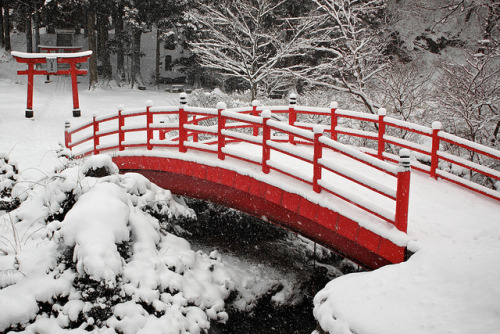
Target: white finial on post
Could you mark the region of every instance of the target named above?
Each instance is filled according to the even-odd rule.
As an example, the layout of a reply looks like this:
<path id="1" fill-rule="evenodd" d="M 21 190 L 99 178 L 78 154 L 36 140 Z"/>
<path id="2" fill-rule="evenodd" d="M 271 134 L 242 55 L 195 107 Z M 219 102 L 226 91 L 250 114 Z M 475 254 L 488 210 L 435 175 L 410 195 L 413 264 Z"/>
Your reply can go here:
<path id="1" fill-rule="evenodd" d="M 267 109 L 265 110 L 261 113 L 261 117 L 264 118 L 271 118 L 271 110 Z"/>
<path id="2" fill-rule="evenodd" d="M 251 104 L 252 104 L 253 107 L 255 107 L 259 105 L 260 101 L 258 100 L 253 100 Z"/>
<path id="3" fill-rule="evenodd" d="M 313 126 L 313 133 L 318 134 L 322 134 L 324 131 L 324 127 L 322 125 L 318 124 L 317 124 Z"/>
<path id="4" fill-rule="evenodd" d="M 442 123 L 438 121 L 434 121 L 432 124 L 432 129 L 437 130 L 441 130 L 442 128 Z"/>
<path id="5" fill-rule="evenodd" d="M 151 100 L 147 100 L 145 103 L 146 107 L 152 107 L 153 105 L 153 101 Z"/>
<path id="6" fill-rule="evenodd" d="M 297 103 L 297 95 L 295 93 L 291 93 L 289 97 L 289 104 L 292 105 L 296 105 Z"/>
<path id="7" fill-rule="evenodd" d="M 123 104 L 119 104 L 117 107 L 118 112 L 119 111 L 123 111 L 124 109 L 124 105 Z"/>
<path id="8" fill-rule="evenodd" d="M 330 108 L 333 109 L 337 109 L 338 107 L 338 102 L 336 101 L 332 101 L 330 104 Z"/>
<path id="9" fill-rule="evenodd" d="M 182 105 L 186 105 L 187 103 L 187 94 L 185 92 L 181 92 L 179 96 L 180 100 L 180 104 Z"/>
<path id="10" fill-rule="evenodd" d="M 400 158 L 399 160 L 399 164 L 405 171 L 410 169 L 411 163 L 411 155 L 409 150 L 404 148 L 400 150 L 399 154 Z"/>
<path id="11" fill-rule="evenodd" d="M 378 111 L 378 115 L 381 116 L 386 116 L 387 112 L 385 108 L 379 108 Z"/>
<path id="12" fill-rule="evenodd" d="M 220 110 L 225 109 L 227 108 L 227 104 L 224 102 L 218 102 L 216 106 L 216 109 Z"/>

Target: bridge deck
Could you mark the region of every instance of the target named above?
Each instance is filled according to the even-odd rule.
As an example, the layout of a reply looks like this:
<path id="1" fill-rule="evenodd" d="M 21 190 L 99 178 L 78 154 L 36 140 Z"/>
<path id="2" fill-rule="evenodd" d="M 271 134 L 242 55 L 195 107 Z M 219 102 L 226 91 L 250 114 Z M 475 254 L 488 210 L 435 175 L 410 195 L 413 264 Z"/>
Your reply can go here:
<path id="1" fill-rule="evenodd" d="M 123 156 L 151 156 L 183 159 L 211 166 L 234 170 L 288 191 L 302 196 L 313 202 L 342 214 L 370 230 L 398 244 L 408 244 L 409 250 L 416 251 L 424 241 L 435 236 L 446 237 L 464 237 L 486 230 L 498 229 L 500 213 L 500 205 L 496 201 L 443 180 L 435 180 L 423 173 L 412 170 L 408 230 L 408 235 L 399 231 L 392 225 L 378 218 L 335 196 L 325 192 L 318 194 L 313 191 L 310 186 L 272 170 L 268 175 L 261 173 L 261 167 L 228 157 L 223 162 L 212 154 L 191 150 L 186 154 L 179 153 L 175 148 L 169 149 L 162 148 L 149 151 L 129 149 L 119 154 Z M 322 176 L 336 186 L 378 205 L 386 206 L 391 210 L 394 203 L 383 196 L 377 196 L 354 183 L 327 172 Z M 382 172 L 375 171 L 362 163 L 355 161 L 335 152 L 328 152 L 329 159 L 334 159 L 347 168 L 359 174 L 370 173 L 370 177 L 393 187 L 394 179 Z M 273 151 L 271 157 L 272 162 L 288 168 L 298 174 L 308 174 L 310 167 L 307 163 Z M 260 151 L 252 145 L 241 143 L 227 146 L 237 146 L 249 155 L 260 156 Z M 311 152 L 311 147 L 302 147 L 304 153 Z"/>

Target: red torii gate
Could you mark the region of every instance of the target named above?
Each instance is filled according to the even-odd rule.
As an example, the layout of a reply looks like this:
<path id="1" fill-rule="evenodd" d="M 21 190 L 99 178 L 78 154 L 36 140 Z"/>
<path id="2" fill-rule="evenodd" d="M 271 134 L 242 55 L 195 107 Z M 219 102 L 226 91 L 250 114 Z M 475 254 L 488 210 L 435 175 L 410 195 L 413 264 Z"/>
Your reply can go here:
<path id="1" fill-rule="evenodd" d="M 24 63 L 28 64 L 28 69 L 19 71 L 16 73 L 19 75 L 28 75 L 27 100 L 27 105 L 25 115 L 26 118 L 33 118 L 33 89 L 34 75 L 71 75 L 73 99 L 73 117 L 79 117 L 81 113 L 79 106 L 77 80 L 77 75 L 83 75 L 87 74 L 87 69 L 77 69 L 77 63 L 82 63 L 87 62 L 88 58 L 92 55 L 92 51 L 88 51 L 71 53 L 29 53 L 13 51 L 11 53 L 18 63 Z M 35 64 L 47 64 L 47 70 L 35 70 Z M 59 69 L 57 64 L 69 64 L 70 68 L 68 69 Z"/>

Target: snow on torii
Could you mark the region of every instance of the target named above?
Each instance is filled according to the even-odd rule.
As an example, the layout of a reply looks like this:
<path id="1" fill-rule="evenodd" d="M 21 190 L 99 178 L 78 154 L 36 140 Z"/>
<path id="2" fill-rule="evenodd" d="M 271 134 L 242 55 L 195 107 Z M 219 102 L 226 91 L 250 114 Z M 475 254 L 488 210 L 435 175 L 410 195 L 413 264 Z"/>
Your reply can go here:
<path id="1" fill-rule="evenodd" d="M 28 64 L 28 69 L 18 71 L 17 75 L 28 75 L 27 100 L 27 105 L 25 113 L 25 117 L 29 118 L 33 118 L 33 89 L 34 75 L 71 75 L 73 100 L 73 116 L 78 118 L 81 114 L 79 106 L 77 79 L 77 75 L 83 75 L 87 74 L 87 69 L 78 69 L 76 63 L 85 63 L 92 54 L 92 51 L 88 51 L 69 53 L 29 53 L 13 51 L 11 53 L 18 63 L 24 63 Z M 46 64 L 46 70 L 39 70 L 35 69 L 35 64 Z M 59 67 L 58 64 L 69 64 L 69 69 Z"/>

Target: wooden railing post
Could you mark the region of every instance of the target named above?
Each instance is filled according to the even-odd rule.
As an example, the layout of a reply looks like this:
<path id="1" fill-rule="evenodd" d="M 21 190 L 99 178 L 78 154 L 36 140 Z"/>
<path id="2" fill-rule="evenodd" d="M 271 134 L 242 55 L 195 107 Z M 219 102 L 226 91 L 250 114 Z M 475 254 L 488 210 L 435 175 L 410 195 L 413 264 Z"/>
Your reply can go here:
<path id="1" fill-rule="evenodd" d="M 99 154 L 98 145 L 99 147 L 100 138 L 98 134 L 99 130 L 99 124 L 96 119 L 97 115 L 97 113 L 94 113 L 93 116 L 93 144 L 94 142 L 93 154 L 95 155 Z"/>
<path id="2" fill-rule="evenodd" d="M 297 115 L 296 112 L 295 107 L 297 103 L 297 97 L 295 93 L 291 93 L 289 97 L 289 125 L 294 126 L 295 123 L 297 119 Z M 289 139 L 289 142 L 295 145 L 294 136 L 290 134 L 288 135 Z"/>
<path id="3" fill-rule="evenodd" d="M 381 107 L 378 111 L 378 152 L 377 156 L 380 160 L 384 160 L 384 158 L 383 154 L 385 151 L 385 144 L 384 137 L 386 129 L 384 119 L 386 115 L 386 109 Z"/>
<path id="4" fill-rule="evenodd" d="M 258 100 L 253 100 L 252 103 L 252 116 L 259 116 L 258 113 L 257 109 L 259 102 Z M 256 137 L 257 137 L 259 133 L 259 129 L 258 125 L 254 124 L 253 127 L 253 136 Z"/>
<path id="5" fill-rule="evenodd" d="M 153 138 L 153 130 L 151 126 L 153 122 L 153 115 L 150 110 L 151 106 L 152 108 L 153 103 L 151 100 L 147 100 L 149 101 L 146 101 L 146 110 L 147 130 L 147 149 L 150 150 L 152 149 L 152 144 L 151 142 Z"/>
<path id="6" fill-rule="evenodd" d="M 118 141 L 119 151 L 123 151 L 125 149 L 124 148 L 123 144 L 125 135 L 123 129 L 125 121 L 124 118 L 123 114 L 122 114 L 124 107 L 123 105 L 118 105 Z"/>
<path id="7" fill-rule="evenodd" d="M 324 131 L 323 127 L 319 125 L 315 125 L 313 128 L 314 136 L 314 143 L 313 166 L 313 190 L 317 193 L 321 193 L 321 188 L 318 182 L 322 176 L 322 169 L 319 161 L 322 157 L 322 146 L 319 139 L 323 134 L 323 130 Z"/>
<path id="8" fill-rule="evenodd" d="M 267 142 L 270 138 L 270 134 L 271 132 L 268 123 L 271 117 L 271 111 L 269 110 L 264 110 L 261 115 L 263 119 L 263 123 L 262 146 L 262 169 L 263 173 L 267 174 L 271 171 L 267 163 L 270 158 L 270 148 Z"/>
<path id="9" fill-rule="evenodd" d="M 69 132 L 70 125 L 70 121 L 66 120 L 65 123 L 64 137 L 65 139 L 65 147 L 68 148 L 71 141 L 71 134 Z"/>
<path id="10" fill-rule="evenodd" d="M 437 176 L 436 171 L 438 168 L 439 160 L 438 153 L 440 144 L 439 131 L 441 130 L 442 126 L 441 122 L 437 121 L 436 121 L 432 123 L 432 138 L 431 157 L 431 161 L 430 176 L 436 179 L 437 179 Z"/>
<path id="11" fill-rule="evenodd" d="M 396 202 L 395 225 L 397 229 L 403 232 L 407 233 L 408 214 L 410 187 L 411 166 L 410 155 L 410 151 L 407 149 L 400 149 L 400 161 L 399 163 L 400 169 L 397 175 L 397 187 Z"/>
<path id="12" fill-rule="evenodd" d="M 180 94 L 179 119 L 179 151 L 183 153 L 187 152 L 187 148 L 185 145 L 185 141 L 187 141 L 187 131 L 185 127 L 186 124 L 188 119 L 187 118 L 187 114 L 185 110 L 184 109 L 187 103 L 187 96 L 184 92 Z"/>
<path id="13" fill-rule="evenodd" d="M 222 102 L 218 102 L 216 107 L 218 110 L 218 157 L 221 161 L 225 159 L 225 155 L 222 150 L 225 146 L 225 137 L 222 132 L 225 128 L 226 118 L 222 115 L 222 111 L 226 109 L 227 107 L 226 103 Z"/>
<path id="14" fill-rule="evenodd" d="M 338 103 L 336 101 L 332 101 L 330 105 L 331 113 L 331 130 L 330 128 L 331 134 L 331 139 L 335 141 L 337 141 L 337 134 L 336 129 L 338 121 L 336 113 L 336 111 L 338 107 Z"/>

